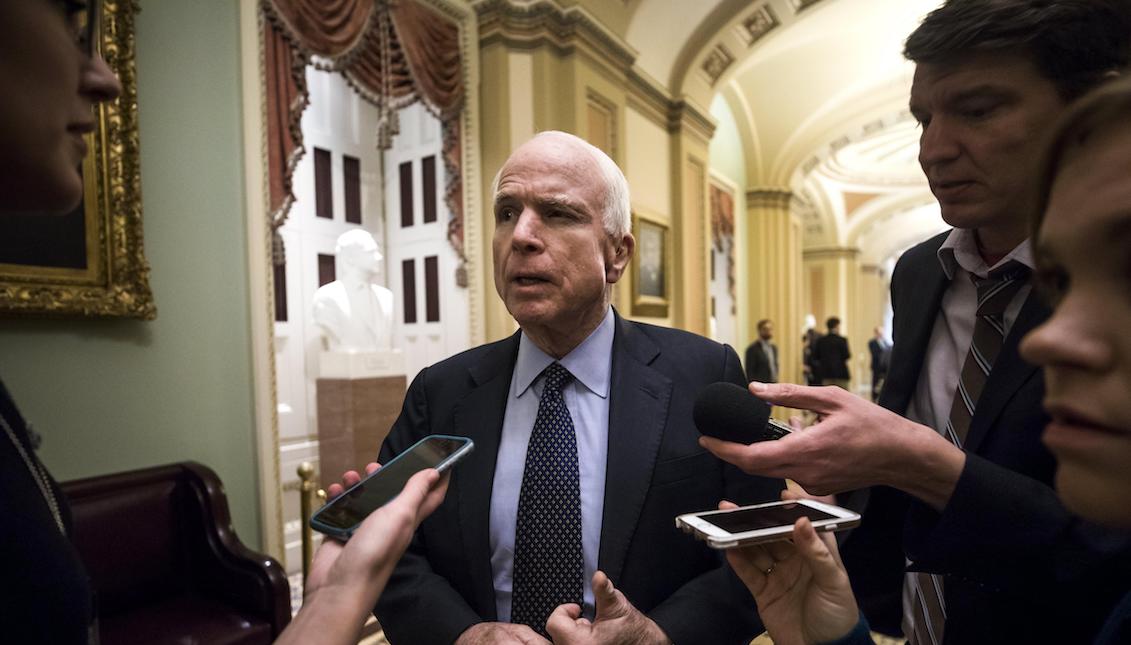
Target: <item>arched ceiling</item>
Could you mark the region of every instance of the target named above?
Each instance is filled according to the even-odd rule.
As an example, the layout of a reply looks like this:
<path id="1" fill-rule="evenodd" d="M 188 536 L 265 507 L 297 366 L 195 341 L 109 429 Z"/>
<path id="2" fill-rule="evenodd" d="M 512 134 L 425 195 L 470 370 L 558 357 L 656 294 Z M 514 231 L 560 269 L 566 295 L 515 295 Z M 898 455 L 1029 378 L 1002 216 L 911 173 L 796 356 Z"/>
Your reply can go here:
<path id="1" fill-rule="evenodd" d="M 795 192 L 804 222 L 804 248 L 859 247 L 864 261 L 880 265 L 914 241 L 944 228 L 917 163 L 918 130 L 906 111 L 913 66 L 901 57 L 903 40 L 940 0 L 764 0 L 758 2 L 723 0 L 629 0 L 626 41 L 639 52 L 636 68 L 668 87 L 674 95 L 688 97 L 698 105 L 709 105 L 717 95 L 726 100 L 743 140 L 747 188 L 785 188 Z"/>

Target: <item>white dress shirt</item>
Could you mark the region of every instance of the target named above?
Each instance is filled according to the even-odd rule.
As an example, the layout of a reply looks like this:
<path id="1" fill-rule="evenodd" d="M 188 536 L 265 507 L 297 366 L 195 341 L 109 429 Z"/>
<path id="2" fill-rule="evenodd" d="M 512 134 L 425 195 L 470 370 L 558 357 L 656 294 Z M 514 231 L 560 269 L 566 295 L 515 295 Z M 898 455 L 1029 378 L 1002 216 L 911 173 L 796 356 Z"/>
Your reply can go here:
<path id="1" fill-rule="evenodd" d="M 582 525 L 582 546 L 584 570 L 583 595 L 583 615 L 593 620 L 595 614 L 591 579 L 596 571 L 601 532 L 606 468 L 612 350 L 614 335 L 614 316 L 610 306 L 604 319 L 586 340 L 559 361 L 575 378 L 563 388 L 564 400 L 573 422 L 577 441 Z M 492 488 L 489 533 L 492 571 L 498 620 L 510 623 L 512 602 L 513 562 L 518 503 L 523 476 L 527 448 L 536 417 L 544 380 L 539 378 L 543 370 L 555 360 L 537 347 L 526 335 L 522 333 L 507 402 Z"/>
<path id="2" fill-rule="evenodd" d="M 944 294 L 935 321 L 914 395 L 906 414 L 907 418 L 931 427 L 945 436 L 945 429 L 963 365 L 972 340 L 977 308 L 977 290 L 970 278 L 971 273 L 983 279 L 993 270 L 1011 261 L 1016 261 L 1033 270 L 1034 264 L 1030 242 L 1028 238 L 991 267 L 981 258 L 973 231 L 965 229 L 953 229 L 936 254 L 950 283 Z M 1007 335 L 1031 290 L 1031 286 L 1027 284 L 1020 288 L 1004 312 L 1004 324 Z"/>
<path id="3" fill-rule="evenodd" d="M 938 251 L 937 257 L 949 282 L 940 304 L 914 394 L 905 415 L 908 419 L 931 427 L 944 436 L 962 368 L 972 342 L 977 310 L 977 290 L 970 278 L 971 273 L 983 279 L 993 270 L 1013 260 L 1034 269 L 1030 240 L 1026 239 L 992 267 L 987 265 L 979 252 L 973 230 L 953 229 Z M 902 599 L 905 626 L 915 624 L 915 573 L 909 571 L 905 576 Z M 1003 313 L 1004 332 L 1009 332 L 1031 290 L 1031 286 L 1027 284 L 1020 288 Z"/>

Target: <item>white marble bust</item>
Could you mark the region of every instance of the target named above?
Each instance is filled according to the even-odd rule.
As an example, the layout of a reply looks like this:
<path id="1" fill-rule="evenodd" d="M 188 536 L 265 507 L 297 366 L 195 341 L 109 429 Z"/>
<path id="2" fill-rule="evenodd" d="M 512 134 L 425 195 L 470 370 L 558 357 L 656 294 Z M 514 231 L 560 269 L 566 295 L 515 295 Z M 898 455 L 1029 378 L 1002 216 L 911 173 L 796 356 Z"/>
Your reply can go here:
<path id="1" fill-rule="evenodd" d="M 337 240 L 336 249 L 338 279 L 319 288 L 313 297 L 313 318 L 323 337 L 323 349 L 345 353 L 358 352 L 391 351 L 392 345 L 393 293 L 388 289 L 373 282 L 381 273 L 383 256 L 377 243 L 369 232 L 359 229 L 353 229 L 341 235 Z"/>

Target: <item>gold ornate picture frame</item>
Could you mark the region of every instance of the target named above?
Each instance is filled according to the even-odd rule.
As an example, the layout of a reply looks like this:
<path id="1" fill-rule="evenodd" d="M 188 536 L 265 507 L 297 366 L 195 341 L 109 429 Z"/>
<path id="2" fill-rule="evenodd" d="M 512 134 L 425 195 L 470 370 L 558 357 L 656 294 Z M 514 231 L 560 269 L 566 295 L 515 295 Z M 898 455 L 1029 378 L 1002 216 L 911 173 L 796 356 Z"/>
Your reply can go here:
<path id="1" fill-rule="evenodd" d="M 156 318 L 156 311 L 148 281 L 149 269 L 143 251 L 134 24 L 137 7 L 136 0 L 92 0 L 103 3 L 97 45 L 102 57 L 122 82 L 122 94 L 117 100 L 96 106 L 96 130 L 86 137 L 90 152 L 83 163 L 84 201 L 71 215 L 35 215 L 0 218 L 0 238 L 24 241 L 19 248 L 5 250 L 0 260 L 0 315 L 17 315 Z M 61 246 L 71 249 L 67 253 L 57 252 Z"/>
<path id="2" fill-rule="evenodd" d="M 632 304 L 631 311 L 633 316 L 666 318 L 669 314 L 672 276 L 672 245 L 669 225 L 658 218 L 650 215 L 634 211 L 632 219 L 632 227 L 636 242 L 636 250 L 632 262 Z"/>

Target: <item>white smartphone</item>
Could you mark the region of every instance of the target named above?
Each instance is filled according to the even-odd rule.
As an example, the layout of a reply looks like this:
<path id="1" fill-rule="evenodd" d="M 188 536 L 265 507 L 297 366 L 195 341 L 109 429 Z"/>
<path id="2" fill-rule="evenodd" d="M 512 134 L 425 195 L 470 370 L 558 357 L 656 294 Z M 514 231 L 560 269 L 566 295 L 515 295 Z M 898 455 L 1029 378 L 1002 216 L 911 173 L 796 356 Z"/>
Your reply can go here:
<path id="1" fill-rule="evenodd" d="M 725 549 L 791 538 L 794 522 L 801 517 L 808 517 L 817 531 L 839 531 L 857 526 L 860 522 L 859 514 L 844 508 L 811 500 L 789 500 L 766 503 L 726 510 L 707 511 L 681 515 L 676 518 L 676 526 L 702 540 L 714 549 Z"/>

